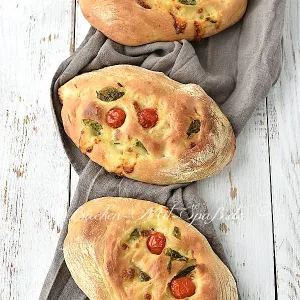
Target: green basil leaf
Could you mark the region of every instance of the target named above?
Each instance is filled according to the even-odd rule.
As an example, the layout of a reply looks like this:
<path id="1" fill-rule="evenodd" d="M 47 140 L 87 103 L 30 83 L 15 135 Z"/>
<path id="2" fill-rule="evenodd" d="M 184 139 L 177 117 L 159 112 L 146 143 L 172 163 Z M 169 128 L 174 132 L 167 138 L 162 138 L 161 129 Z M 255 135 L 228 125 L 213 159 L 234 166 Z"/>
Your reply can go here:
<path id="1" fill-rule="evenodd" d="M 196 3 L 197 5 L 196 0 L 179 0 L 180 3 L 186 5 L 196 5 Z"/>
<path id="2" fill-rule="evenodd" d="M 97 95 L 97 98 L 102 101 L 109 102 L 115 101 L 124 96 L 125 94 L 124 92 L 120 91 L 116 88 L 112 87 L 108 86 L 110 87 L 106 87 L 99 91 L 96 91 Z"/>
<path id="3" fill-rule="evenodd" d="M 188 258 L 182 255 L 178 252 L 177 251 L 170 248 L 166 248 L 164 251 L 165 254 L 170 257 L 172 261 L 175 260 L 179 261 L 183 261 L 187 262 L 188 260 Z"/>
<path id="4" fill-rule="evenodd" d="M 168 272 L 171 273 L 172 267 L 172 260 L 171 257 L 167 267 Z"/>
<path id="5" fill-rule="evenodd" d="M 173 237 L 174 235 L 177 239 L 181 240 L 181 232 L 179 228 L 175 226 L 173 232 Z"/>
<path id="6" fill-rule="evenodd" d="M 148 152 L 144 145 L 143 144 L 140 140 L 137 140 L 135 144 L 135 146 L 140 147 L 142 149 L 148 154 Z"/>
<path id="7" fill-rule="evenodd" d="M 102 126 L 101 124 L 93 120 L 89 119 L 83 119 L 82 121 L 84 125 L 90 127 L 91 130 L 93 135 L 98 136 L 102 135 L 101 134 L 101 131 L 103 127 Z"/>
<path id="8" fill-rule="evenodd" d="M 191 266 L 190 266 L 182 270 L 175 276 L 174 276 L 173 280 L 179 278 L 186 276 L 192 272 L 196 267 L 195 265 Z"/>
<path id="9" fill-rule="evenodd" d="M 148 274 L 144 272 L 131 261 L 131 265 L 133 265 L 136 270 L 136 272 L 141 282 L 145 282 L 151 280 L 151 278 Z"/>
<path id="10" fill-rule="evenodd" d="M 139 238 L 140 236 L 139 230 L 137 228 L 135 229 L 134 229 L 132 233 L 130 235 L 130 240 L 135 240 Z"/>
<path id="11" fill-rule="evenodd" d="M 193 120 L 190 125 L 187 132 L 187 136 L 189 137 L 194 133 L 198 133 L 200 130 L 201 124 L 200 120 Z"/>
<path id="12" fill-rule="evenodd" d="M 149 275 L 139 269 L 139 270 L 138 274 L 141 281 L 141 282 L 145 282 L 150 280 L 151 278 Z"/>

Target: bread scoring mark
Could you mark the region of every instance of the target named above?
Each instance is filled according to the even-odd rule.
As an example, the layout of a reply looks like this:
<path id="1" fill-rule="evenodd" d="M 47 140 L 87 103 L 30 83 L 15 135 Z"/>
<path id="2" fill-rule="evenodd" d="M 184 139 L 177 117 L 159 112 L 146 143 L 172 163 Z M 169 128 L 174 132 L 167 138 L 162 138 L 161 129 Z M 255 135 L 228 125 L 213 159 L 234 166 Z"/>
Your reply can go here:
<path id="1" fill-rule="evenodd" d="M 137 0 L 137 3 L 142 7 L 146 9 L 151 9 L 151 8 L 148 4 L 143 1 L 145 0 Z"/>
<path id="2" fill-rule="evenodd" d="M 176 16 L 172 13 L 170 12 L 171 15 L 174 21 L 174 27 L 176 31 L 177 34 L 185 33 L 184 32 L 187 26 L 187 22 L 181 18 L 180 18 Z"/>

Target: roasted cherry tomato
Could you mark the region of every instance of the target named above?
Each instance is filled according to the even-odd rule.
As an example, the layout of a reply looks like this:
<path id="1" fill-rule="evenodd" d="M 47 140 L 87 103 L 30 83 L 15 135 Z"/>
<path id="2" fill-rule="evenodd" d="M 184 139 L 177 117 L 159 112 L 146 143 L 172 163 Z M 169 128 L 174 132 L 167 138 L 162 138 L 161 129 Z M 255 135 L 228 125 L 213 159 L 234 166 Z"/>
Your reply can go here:
<path id="1" fill-rule="evenodd" d="M 147 108 L 142 110 L 138 113 L 138 120 L 142 127 L 145 128 L 153 128 L 156 124 L 158 120 L 158 117 L 156 109 L 151 108 Z"/>
<path id="2" fill-rule="evenodd" d="M 126 116 L 125 112 L 121 109 L 117 108 L 113 108 L 107 113 L 106 117 L 106 121 L 109 126 L 113 128 L 117 128 L 122 126 L 126 118 Z"/>
<path id="3" fill-rule="evenodd" d="M 195 285 L 190 277 L 182 277 L 172 280 L 170 287 L 173 295 L 174 295 L 175 298 L 180 299 L 185 299 L 186 297 L 190 297 L 194 295 L 195 293 L 195 289 L 196 289 Z"/>
<path id="4" fill-rule="evenodd" d="M 165 236 L 161 233 L 160 232 L 156 232 L 149 237 L 147 241 L 147 246 L 150 252 L 157 255 L 161 254 L 166 244 L 166 240 Z"/>

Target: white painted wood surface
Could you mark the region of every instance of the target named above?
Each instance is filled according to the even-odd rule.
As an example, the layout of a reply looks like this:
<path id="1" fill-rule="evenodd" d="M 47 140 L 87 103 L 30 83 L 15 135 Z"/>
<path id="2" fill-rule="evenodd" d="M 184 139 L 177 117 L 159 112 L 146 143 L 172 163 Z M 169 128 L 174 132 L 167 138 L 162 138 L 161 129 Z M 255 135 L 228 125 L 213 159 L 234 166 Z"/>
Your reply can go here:
<path id="1" fill-rule="evenodd" d="M 275 245 L 276 265 L 276 269 L 278 292 L 278 299 L 300 299 L 300 54 L 300 5 L 299 0 L 292 0 L 287 2 L 286 17 L 287 21 L 284 30 L 284 49 L 283 58 L 284 64 L 279 81 L 268 97 L 268 105 L 270 149 L 271 177 L 273 210 Z"/>
<path id="2" fill-rule="evenodd" d="M 72 1 L 67 0 L 63 1 L 58 0 L 46 1 L 41 0 L 27 1 L 12 0 L 4 3 L 0 1 L 0 80 L 1 84 L 0 93 L 1 104 L 0 115 L 1 146 L 0 151 L 0 286 L 0 300 L 26 300 L 37 299 L 55 250 L 61 226 L 66 214 L 69 197 L 69 164 L 63 150 L 53 122 L 50 107 L 49 91 L 51 78 L 57 66 L 69 53 L 72 23 Z"/>
<path id="3" fill-rule="evenodd" d="M 59 233 L 69 203 L 69 190 L 73 194 L 78 177 L 72 169 L 70 186 L 70 168 L 53 123 L 49 102 L 49 88 L 51 77 L 59 64 L 64 59 L 80 44 L 89 27 L 74 0 L 28 1 L 13 0 L 4 5 L 0 3 L 0 42 L 2 46 L 0 56 L 1 107 L 0 112 L 0 127 L 4 140 L 0 151 L 0 300 L 18 300 L 37 299 L 45 276 L 52 259 Z M 300 6 L 298 0 L 289 0 L 287 8 L 287 19 L 284 32 L 284 68 L 279 81 L 265 102 L 257 109 L 238 140 L 236 156 L 232 164 L 216 176 L 198 183 L 200 196 L 207 200 L 211 215 L 216 214 L 214 222 L 228 256 L 230 265 L 238 281 L 242 299 L 280 299 L 300 299 L 300 236 L 298 228 L 300 224 L 300 149 L 298 145 L 300 138 L 300 44 Z"/>
<path id="4" fill-rule="evenodd" d="M 214 224 L 222 241 L 232 270 L 237 280 L 242 299 L 275 299 L 274 274 L 273 249 L 272 224 L 269 170 L 268 140 L 267 131 L 267 120 L 265 103 L 261 103 L 237 140 L 237 150 L 233 163 L 216 176 L 205 180 L 199 183 L 199 195 L 208 202 L 209 213 L 215 217 Z"/>

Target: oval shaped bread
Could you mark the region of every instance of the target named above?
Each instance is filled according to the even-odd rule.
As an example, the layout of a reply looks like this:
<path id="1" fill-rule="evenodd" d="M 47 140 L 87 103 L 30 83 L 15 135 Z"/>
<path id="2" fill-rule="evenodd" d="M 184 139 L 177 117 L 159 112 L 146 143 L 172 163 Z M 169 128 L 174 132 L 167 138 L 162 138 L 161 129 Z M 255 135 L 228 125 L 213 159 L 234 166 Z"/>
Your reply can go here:
<path id="1" fill-rule="evenodd" d="M 247 0 L 142 0 L 78 0 L 84 15 L 91 25 L 102 32 L 108 37 L 113 40 L 124 45 L 135 46 L 158 41 L 172 41 L 184 39 L 191 40 L 201 39 L 215 34 L 231 26 L 240 20 L 244 14 L 247 6 Z"/>
<path id="2" fill-rule="evenodd" d="M 86 203 L 76 211 L 70 219 L 67 236 L 63 247 L 66 263 L 76 283 L 91 300 L 143 300 L 147 299 L 156 300 L 165 300 L 176 299 L 170 290 L 169 283 L 176 277 L 183 275 L 191 278 L 196 287 L 195 294 L 187 299 L 192 300 L 238 300 L 236 284 L 230 272 L 213 251 L 204 236 L 191 225 L 172 214 L 168 208 L 151 202 L 125 198 L 100 198 Z M 162 233 L 166 239 L 165 250 L 159 255 L 153 254 L 148 250 L 147 243 L 148 236 L 156 232 Z M 173 256 L 170 267 L 171 251 L 177 251 L 176 260 Z"/>
<path id="3" fill-rule="evenodd" d="M 62 117 L 65 131 L 82 152 L 108 171 L 140 181 L 162 185 L 167 184 L 196 181 L 211 175 L 225 167 L 232 159 L 235 149 L 235 139 L 232 127 L 215 102 L 204 92 L 202 88 L 194 84 L 181 84 L 172 80 L 163 74 L 154 72 L 138 67 L 126 65 L 121 65 L 106 68 L 76 77 L 67 83 L 59 89 L 59 96 L 63 104 Z M 121 110 L 126 116 L 124 123 L 119 128 L 112 128 L 107 122 L 107 113 L 113 109 Z M 140 112 L 149 109 L 156 112 L 158 120 L 153 128 L 144 128 L 140 122 Z"/>

